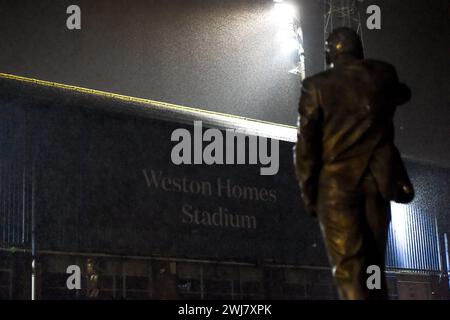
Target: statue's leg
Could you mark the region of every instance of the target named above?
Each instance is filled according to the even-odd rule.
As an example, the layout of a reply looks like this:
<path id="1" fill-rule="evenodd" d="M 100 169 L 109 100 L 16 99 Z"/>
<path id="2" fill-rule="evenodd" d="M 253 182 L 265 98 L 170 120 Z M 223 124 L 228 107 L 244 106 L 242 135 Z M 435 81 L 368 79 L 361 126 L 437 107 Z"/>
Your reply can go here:
<path id="1" fill-rule="evenodd" d="M 385 256 L 387 241 L 388 229 L 391 217 L 390 202 L 383 199 L 377 188 L 375 180 L 370 175 L 365 180 L 363 186 L 365 197 L 365 207 L 366 219 L 370 235 L 368 237 L 370 248 L 368 251 L 368 259 L 367 263 L 370 265 L 376 265 L 380 267 L 381 271 L 381 290 L 370 290 L 370 299 L 387 299 L 388 295 L 386 279 L 384 271 L 385 269 Z"/>
<path id="2" fill-rule="evenodd" d="M 365 208 L 364 195 L 360 193 L 347 193 L 340 190 L 325 190 L 321 189 L 319 193 L 318 206 L 318 215 L 325 244 L 340 298 L 343 299 L 369 299 L 369 293 L 366 285 L 367 273 L 366 246 L 367 224 L 365 220 Z"/>

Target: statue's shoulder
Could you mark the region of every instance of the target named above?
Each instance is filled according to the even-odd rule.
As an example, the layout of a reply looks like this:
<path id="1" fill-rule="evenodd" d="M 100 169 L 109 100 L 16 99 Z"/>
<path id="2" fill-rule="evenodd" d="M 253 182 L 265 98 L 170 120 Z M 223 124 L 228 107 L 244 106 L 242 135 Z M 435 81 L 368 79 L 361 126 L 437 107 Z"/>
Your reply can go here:
<path id="1" fill-rule="evenodd" d="M 362 64 L 373 70 L 383 71 L 386 72 L 395 73 L 396 71 L 394 66 L 390 63 L 385 61 L 374 59 L 364 59 L 363 61 L 362 59 Z"/>
<path id="2" fill-rule="evenodd" d="M 326 70 L 321 72 L 320 72 L 304 79 L 302 83 L 304 85 L 302 86 L 311 87 L 318 85 L 331 76 L 331 70 Z"/>

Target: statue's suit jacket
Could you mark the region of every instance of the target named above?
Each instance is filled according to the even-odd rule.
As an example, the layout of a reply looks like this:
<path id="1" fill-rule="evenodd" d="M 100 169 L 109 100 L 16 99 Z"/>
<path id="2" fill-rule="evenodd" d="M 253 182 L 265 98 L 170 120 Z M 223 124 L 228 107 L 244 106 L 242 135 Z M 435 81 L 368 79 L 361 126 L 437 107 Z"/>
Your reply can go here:
<path id="1" fill-rule="evenodd" d="M 380 191 L 385 199 L 401 202 L 411 202 L 412 187 L 399 153 L 394 144 L 394 132 L 393 117 L 397 106 L 410 100 L 410 92 L 407 86 L 399 82 L 395 68 L 387 63 L 370 59 L 361 60 L 346 56 L 333 68 L 305 79 L 303 83 L 299 107 L 299 122 L 298 140 L 294 151 L 297 177 L 299 181 L 305 207 L 313 213 L 315 207 L 319 188 L 331 189 L 336 188 L 350 192 L 356 189 L 367 169 L 371 170 Z M 407 191 L 406 196 L 401 191 Z"/>

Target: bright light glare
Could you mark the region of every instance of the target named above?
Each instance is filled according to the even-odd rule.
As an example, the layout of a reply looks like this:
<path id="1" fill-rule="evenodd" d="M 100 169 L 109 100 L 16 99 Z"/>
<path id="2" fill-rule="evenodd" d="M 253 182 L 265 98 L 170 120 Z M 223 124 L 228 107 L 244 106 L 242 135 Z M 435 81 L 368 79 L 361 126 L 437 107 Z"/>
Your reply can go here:
<path id="1" fill-rule="evenodd" d="M 286 3 L 282 2 L 278 2 L 274 4 L 273 16 L 276 21 L 280 23 L 292 23 L 293 19 L 296 18 L 296 8 L 291 4 Z"/>
<path id="2" fill-rule="evenodd" d="M 277 25 L 278 31 L 275 38 L 280 42 L 280 47 L 282 55 L 289 55 L 296 51 L 299 56 L 299 61 L 293 70 L 288 71 L 293 74 L 300 75 L 302 81 L 305 77 L 305 74 L 303 42 L 303 36 L 299 19 L 299 9 L 291 3 L 284 2 L 283 0 L 272 0 L 275 2 L 272 15 L 272 18 Z"/>
<path id="3" fill-rule="evenodd" d="M 296 8 L 292 4 L 283 2 L 276 2 L 274 6 L 273 13 L 273 17 L 278 26 L 279 29 L 275 37 L 281 42 L 281 48 L 284 54 L 288 54 L 294 51 L 299 49 L 299 44 L 294 31 L 293 24 L 296 17 Z"/>
<path id="4" fill-rule="evenodd" d="M 287 38 L 289 39 L 285 39 L 282 43 L 282 50 L 286 53 L 290 53 L 294 51 L 298 50 L 299 46 L 298 42 L 296 39 L 292 38 Z"/>
<path id="5" fill-rule="evenodd" d="M 287 25 L 282 25 L 278 30 L 276 34 L 276 39 L 280 41 L 284 41 L 287 39 L 295 37 L 295 34 L 291 26 Z"/>

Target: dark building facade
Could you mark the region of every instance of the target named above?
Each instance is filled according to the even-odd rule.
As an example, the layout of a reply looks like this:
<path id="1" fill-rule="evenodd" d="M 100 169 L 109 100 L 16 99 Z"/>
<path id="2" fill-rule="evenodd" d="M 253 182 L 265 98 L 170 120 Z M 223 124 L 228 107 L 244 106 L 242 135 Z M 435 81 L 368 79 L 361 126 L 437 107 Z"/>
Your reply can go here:
<path id="1" fill-rule="evenodd" d="M 330 299 L 336 298 L 317 222 L 306 214 L 301 206 L 293 168 L 292 149 L 296 136 L 295 128 L 167 104 L 2 74 L 0 78 L 1 163 L 0 174 L 0 297 L 29 299 L 32 291 L 37 299 Z M 444 239 L 449 230 L 447 209 L 449 170 L 415 162 L 407 161 L 418 192 L 416 200 L 408 206 L 394 205 L 387 260 L 392 298 L 443 298 L 448 290 L 447 256 Z M 205 128 L 217 128 L 225 135 L 229 132 L 238 132 L 250 137 L 275 139 L 279 144 L 279 169 L 277 175 L 260 175 L 261 165 L 174 165 L 170 157 L 175 143 L 170 139 L 174 130 L 182 128 L 194 134 L 193 121 L 202 121 Z M 82 273 L 82 290 L 67 290 L 67 269 L 70 265 L 80 266 Z"/>

